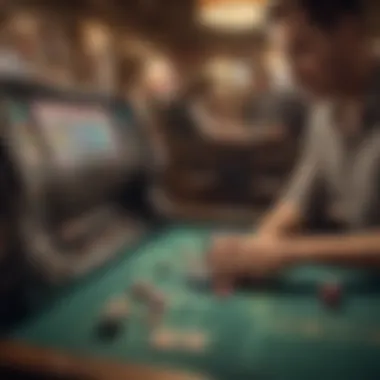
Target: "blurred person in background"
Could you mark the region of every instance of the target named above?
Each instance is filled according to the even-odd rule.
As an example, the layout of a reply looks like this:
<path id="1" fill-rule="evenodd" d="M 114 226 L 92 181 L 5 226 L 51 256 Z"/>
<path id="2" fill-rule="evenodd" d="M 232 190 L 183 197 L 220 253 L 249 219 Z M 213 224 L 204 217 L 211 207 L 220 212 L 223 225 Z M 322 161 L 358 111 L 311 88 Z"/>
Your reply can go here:
<path id="1" fill-rule="evenodd" d="M 146 56 L 136 60 L 131 74 L 130 74 L 127 98 L 132 107 L 137 124 L 140 125 L 142 131 L 148 136 L 155 159 L 155 164 L 159 166 L 165 166 L 168 159 L 168 151 L 165 139 L 164 127 L 166 126 L 168 116 L 179 98 L 181 85 L 180 76 L 174 64 L 168 59 L 164 57 Z"/>
<path id="2" fill-rule="evenodd" d="M 162 57 L 141 57 L 134 62 L 132 72 L 129 79 L 128 100 L 144 115 L 151 113 L 154 109 L 164 107 L 173 102 L 178 96 L 180 85 L 180 77 L 175 67 L 169 60 Z"/>
<path id="3" fill-rule="evenodd" d="M 284 57 L 278 57 L 277 61 L 282 63 L 275 64 L 265 55 L 261 62 L 256 62 L 253 66 L 253 95 L 248 103 L 246 113 L 248 122 L 254 126 L 273 130 L 273 133 L 284 138 L 288 136 L 295 138 L 299 137 L 305 124 L 305 119 L 307 116 L 307 101 L 297 89 L 292 81 L 291 75 L 289 71 L 284 69 L 285 64 Z"/>
<path id="4" fill-rule="evenodd" d="M 202 136 L 207 140 L 224 145 L 239 147 L 252 147 L 282 140 L 283 136 L 283 130 L 276 124 L 271 122 L 270 117 L 272 109 L 265 109 L 265 118 L 261 103 L 261 97 L 265 96 L 266 89 L 262 91 L 258 89 L 258 81 L 254 87 L 255 96 L 252 98 L 252 79 L 248 69 L 243 66 L 237 65 L 231 68 L 231 72 L 223 76 L 214 76 L 210 75 L 206 76 L 207 80 L 207 85 L 203 88 L 203 92 L 199 93 L 193 100 L 191 108 L 192 114 L 198 125 Z M 263 82 L 262 76 L 259 76 L 260 81 Z M 274 124 L 269 127 L 270 123 Z"/>
<path id="5" fill-rule="evenodd" d="M 240 144 L 244 144 L 248 138 L 244 124 L 242 109 L 242 103 L 241 92 L 232 83 L 218 83 L 211 79 L 208 79 L 203 91 L 198 93 L 192 100 L 190 106 L 192 115 L 198 126 L 200 133 L 205 139 L 210 141 L 228 145 L 236 143 Z"/>
<path id="6" fill-rule="evenodd" d="M 288 188 L 277 204 L 259 224 L 257 233 L 216 238 L 209 253 L 210 268 L 216 279 L 228 281 L 247 276 L 271 276 L 287 266 L 313 262 L 349 266 L 380 267 L 380 194 L 378 190 L 380 154 L 379 106 L 380 78 L 380 67 L 374 56 L 369 32 L 366 27 L 365 10 L 360 0 L 283 0 L 273 10 L 273 20 L 281 29 L 284 39 L 284 47 L 296 83 L 306 91 L 313 103 L 313 108 L 310 113 L 310 125 L 304 142 L 300 161 Z M 332 221 L 337 229 L 328 228 L 327 233 L 313 234 L 308 229 L 313 215 L 321 220 Z"/>

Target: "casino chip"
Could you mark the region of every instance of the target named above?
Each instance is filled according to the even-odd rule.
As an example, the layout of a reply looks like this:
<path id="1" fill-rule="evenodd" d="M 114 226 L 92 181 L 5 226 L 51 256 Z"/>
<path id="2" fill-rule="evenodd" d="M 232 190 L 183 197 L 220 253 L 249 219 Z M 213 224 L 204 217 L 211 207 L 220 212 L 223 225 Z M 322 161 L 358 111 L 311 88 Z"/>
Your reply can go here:
<path id="1" fill-rule="evenodd" d="M 130 307 L 128 298 L 124 296 L 120 296 L 114 298 L 107 303 L 102 314 L 106 317 L 116 319 L 120 318 L 119 319 L 128 317 L 130 311 Z"/>
<path id="2" fill-rule="evenodd" d="M 336 283 L 326 283 L 321 286 L 320 293 L 320 297 L 325 305 L 331 308 L 336 308 L 340 306 L 342 302 L 342 289 L 340 285 Z"/>
<path id="3" fill-rule="evenodd" d="M 200 332 L 189 332 L 187 333 L 181 334 L 180 339 L 180 346 L 183 350 L 187 351 L 196 352 L 200 352 L 206 349 L 208 342 L 207 336 L 204 333 Z"/>
<path id="4" fill-rule="evenodd" d="M 232 285 L 228 282 L 222 281 L 217 281 L 214 285 L 213 283 L 214 293 L 215 295 L 220 298 L 226 298 L 232 295 L 233 289 Z"/>
<path id="5" fill-rule="evenodd" d="M 122 328 L 122 323 L 121 321 L 117 319 L 103 318 L 100 322 L 97 327 L 97 334 L 101 340 L 102 340 L 106 341 L 115 339 L 120 332 Z"/>
<path id="6" fill-rule="evenodd" d="M 152 327 L 156 327 L 161 321 L 164 315 L 166 308 L 167 304 L 166 299 L 164 294 L 158 291 L 155 291 L 152 295 L 150 299 L 148 307 L 149 307 L 149 314 L 148 321 L 150 326 Z"/>
<path id="7" fill-rule="evenodd" d="M 97 332 L 99 336 L 102 340 L 110 340 L 114 339 L 118 335 L 121 330 L 123 326 L 124 319 L 128 318 L 130 311 L 128 299 L 124 296 L 115 298 L 108 302 L 105 307 L 100 318 L 100 321 L 97 327 Z"/>
<path id="8" fill-rule="evenodd" d="M 165 310 L 166 304 L 166 299 L 165 295 L 161 292 L 157 290 L 156 290 L 151 294 L 150 301 L 150 307 L 154 310 L 159 311 L 157 312 L 162 312 Z"/>
<path id="9" fill-rule="evenodd" d="M 153 348 L 159 350 L 171 350 L 176 348 L 177 347 L 178 339 L 178 335 L 177 333 L 171 330 L 167 329 L 154 330 L 150 338 L 150 343 Z"/>
<path id="10" fill-rule="evenodd" d="M 151 297 L 154 292 L 154 288 L 153 287 L 150 283 L 143 281 L 138 281 L 132 285 L 132 294 L 135 299 L 139 301 L 149 301 Z"/>

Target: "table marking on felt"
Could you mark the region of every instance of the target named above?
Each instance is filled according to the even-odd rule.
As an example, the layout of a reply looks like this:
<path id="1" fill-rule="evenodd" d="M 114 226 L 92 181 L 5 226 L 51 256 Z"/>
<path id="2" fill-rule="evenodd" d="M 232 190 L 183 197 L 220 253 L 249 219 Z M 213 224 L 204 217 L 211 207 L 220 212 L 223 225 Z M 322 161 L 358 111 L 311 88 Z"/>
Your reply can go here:
<path id="1" fill-rule="evenodd" d="M 291 338 L 298 337 L 310 340 L 329 341 L 333 343 L 352 343 L 369 344 L 377 346 L 380 345 L 380 330 L 375 327 L 368 327 L 364 328 L 357 324 L 351 324 L 344 322 L 337 322 L 333 323 L 319 320 L 307 319 L 303 320 L 291 319 L 282 319 L 272 325 L 268 331 L 275 336 L 287 336 Z"/>
<path id="2" fill-rule="evenodd" d="M 176 332 L 170 329 L 166 328 L 160 328 L 162 329 L 158 329 L 154 330 L 150 337 L 150 344 L 151 344 L 153 348 L 160 350 L 171 350 L 175 349 L 178 345 L 178 336 Z"/>
<path id="3" fill-rule="evenodd" d="M 209 336 L 205 332 L 199 331 L 184 331 L 179 333 L 178 337 L 178 341 L 179 347 L 186 351 L 194 352 L 201 352 L 205 350 L 209 345 Z"/>

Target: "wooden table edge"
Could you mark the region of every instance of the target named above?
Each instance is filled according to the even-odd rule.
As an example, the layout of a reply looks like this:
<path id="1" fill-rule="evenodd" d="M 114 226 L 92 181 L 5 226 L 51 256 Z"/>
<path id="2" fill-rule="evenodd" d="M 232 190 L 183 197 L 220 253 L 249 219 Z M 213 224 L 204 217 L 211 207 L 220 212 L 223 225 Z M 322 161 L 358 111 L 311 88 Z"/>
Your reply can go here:
<path id="1" fill-rule="evenodd" d="M 43 372 L 69 377 L 82 378 L 86 380 L 195 380 L 206 380 L 205 376 L 175 370 L 165 369 L 153 366 L 133 364 L 125 364 L 115 361 L 100 358 L 78 355 L 78 356 L 57 350 L 39 347 L 21 342 L 13 341 L 0 341 L 0 365 L 26 370 Z"/>

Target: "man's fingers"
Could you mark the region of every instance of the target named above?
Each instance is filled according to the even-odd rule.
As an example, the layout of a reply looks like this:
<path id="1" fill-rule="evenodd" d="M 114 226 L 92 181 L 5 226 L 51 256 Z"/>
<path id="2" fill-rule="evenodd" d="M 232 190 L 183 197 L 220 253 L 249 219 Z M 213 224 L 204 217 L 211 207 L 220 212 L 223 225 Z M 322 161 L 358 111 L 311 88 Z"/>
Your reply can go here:
<path id="1" fill-rule="evenodd" d="M 220 235 L 222 236 L 215 236 L 211 241 L 210 246 L 208 250 L 208 261 L 214 257 L 215 256 L 220 256 L 233 249 L 233 247 L 236 243 L 234 242 L 237 240 L 229 236 Z"/>

